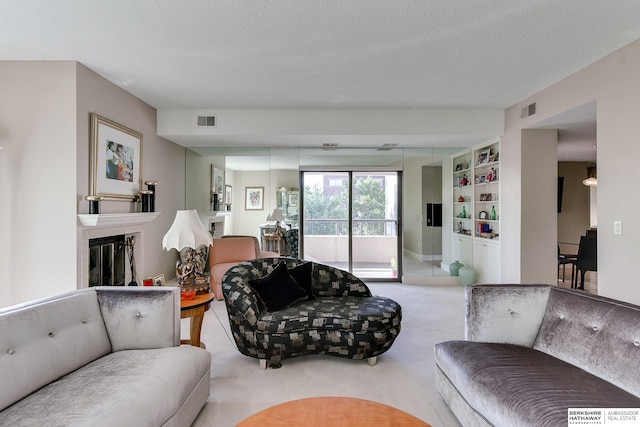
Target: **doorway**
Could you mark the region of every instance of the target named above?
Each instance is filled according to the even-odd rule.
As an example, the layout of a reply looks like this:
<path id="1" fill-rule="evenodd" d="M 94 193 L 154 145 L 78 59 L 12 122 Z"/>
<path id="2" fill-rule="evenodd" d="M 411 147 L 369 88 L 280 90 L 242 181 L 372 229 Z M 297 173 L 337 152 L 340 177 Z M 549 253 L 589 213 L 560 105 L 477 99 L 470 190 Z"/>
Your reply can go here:
<path id="1" fill-rule="evenodd" d="M 301 248 L 302 258 L 312 260 L 346 270 L 363 279 L 370 280 L 398 280 L 402 270 L 400 251 L 401 220 L 400 201 L 401 173 L 397 171 L 374 170 L 368 171 L 344 170 L 340 171 L 301 171 L 302 204 L 301 235 Z"/>

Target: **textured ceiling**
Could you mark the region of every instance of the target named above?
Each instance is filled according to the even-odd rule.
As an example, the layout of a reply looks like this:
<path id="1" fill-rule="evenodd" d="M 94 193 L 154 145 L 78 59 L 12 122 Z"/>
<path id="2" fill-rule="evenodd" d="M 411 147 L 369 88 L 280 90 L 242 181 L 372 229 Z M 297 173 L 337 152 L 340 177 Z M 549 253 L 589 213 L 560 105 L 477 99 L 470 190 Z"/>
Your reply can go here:
<path id="1" fill-rule="evenodd" d="M 233 0 L 47 0 L 2 0 L 0 18 L 0 58 L 12 60 L 77 60 L 157 108 L 438 108 L 443 107 L 506 108 L 640 37 L 640 2 L 636 0 L 454 0 L 324 0 L 251 1 Z"/>

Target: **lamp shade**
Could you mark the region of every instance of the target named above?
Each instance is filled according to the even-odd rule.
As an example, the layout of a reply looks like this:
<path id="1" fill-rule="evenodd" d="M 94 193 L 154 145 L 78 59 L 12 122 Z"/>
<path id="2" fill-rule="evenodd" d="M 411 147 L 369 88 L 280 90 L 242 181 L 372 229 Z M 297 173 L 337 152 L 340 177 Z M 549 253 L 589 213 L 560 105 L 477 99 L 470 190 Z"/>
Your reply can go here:
<path id="1" fill-rule="evenodd" d="M 174 248 L 180 251 L 186 247 L 194 249 L 201 245 L 211 245 L 213 241 L 211 236 L 204 226 L 195 210 L 181 210 L 177 212 L 173 223 L 168 231 L 164 236 L 162 241 L 163 249 L 168 250 Z"/>
<path id="2" fill-rule="evenodd" d="M 270 220 L 273 221 L 284 221 L 285 219 L 283 212 L 279 208 L 275 208 L 270 216 Z"/>

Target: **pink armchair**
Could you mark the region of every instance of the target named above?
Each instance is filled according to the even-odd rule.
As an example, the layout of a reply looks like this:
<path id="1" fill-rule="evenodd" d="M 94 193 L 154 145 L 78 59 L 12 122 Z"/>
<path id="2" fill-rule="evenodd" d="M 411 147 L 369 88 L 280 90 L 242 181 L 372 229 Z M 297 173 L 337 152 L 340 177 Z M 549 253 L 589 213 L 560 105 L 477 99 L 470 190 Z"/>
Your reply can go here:
<path id="1" fill-rule="evenodd" d="M 221 285 L 222 278 L 227 271 L 232 267 L 241 262 L 259 258 L 266 258 L 277 257 L 280 255 L 275 252 L 261 251 L 258 240 L 255 236 L 237 236 L 229 235 L 219 239 L 214 239 L 213 243 L 210 247 L 209 255 L 210 277 L 211 287 L 217 300 L 221 300 L 224 298 Z"/>

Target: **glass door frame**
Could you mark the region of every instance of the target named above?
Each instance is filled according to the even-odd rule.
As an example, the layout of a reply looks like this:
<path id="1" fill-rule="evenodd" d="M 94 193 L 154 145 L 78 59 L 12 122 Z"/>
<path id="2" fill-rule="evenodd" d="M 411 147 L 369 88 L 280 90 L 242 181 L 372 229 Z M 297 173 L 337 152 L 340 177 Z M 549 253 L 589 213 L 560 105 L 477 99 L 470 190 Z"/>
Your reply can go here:
<path id="1" fill-rule="evenodd" d="M 401 282 L 403 273 L 403 229 L 402 225 L 403 219 L 403 192 L 402 179 L 403 171 L 397 168 L 381 167 L 359 167 L 351 168 L 341 167 L 337 168 L 325 167 L 301 167 L 299 175 L 300 177 L 299 184 L 300 192 L 299 201 L 300 205 L 299 210 L 300 219 L 299 224 L 299 241 L 300 253 L 303 259 L 305 251 L 304 244 L 304 219 L 304 174 L 308 172 L 325 173 L 338 172 L 347 174 L 349 179 L 348 194 L 348 228 L 349 232 L 348 237 L 348 271 L 353 273 L 353 205 L 354 181 L 353 177 L 355 173 L 380 172 L 387 173 L 391 172 L 396 174 L 397 179 L 396 200 L 397 214 L 396 231 L 397 235 L 396 244 L 396 249 L 397 273 L 396 277 L 370 277 L 362 276 L 361 279 L 371 282 Z"/>

